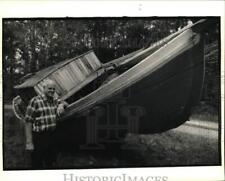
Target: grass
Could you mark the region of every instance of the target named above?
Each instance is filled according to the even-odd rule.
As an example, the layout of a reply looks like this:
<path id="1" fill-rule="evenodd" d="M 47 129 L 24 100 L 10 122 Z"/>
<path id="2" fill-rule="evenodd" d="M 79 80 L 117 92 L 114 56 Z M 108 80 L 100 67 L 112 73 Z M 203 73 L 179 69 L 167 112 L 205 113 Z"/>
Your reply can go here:
<path id="1" fill-rule="evenodd" d="M 3 140 L 4 160 L 4 168 L 6 169 L 29 168 L 30 164 L 29 161 L 29 155 L 24 150 L 25 146 L 24 143 L 24 139 L 23 124 L 16 119 L 13 114 L 11 110 L 5 110 L 4 113 L 4 128 L 3 133 L 4 131 Z"/>
<path id="2" fill-rule="evenodd" d="M 65 152 L 58 155 L 57 164 L 59 168 L 72 168 L 117 167 L 143 167 L 168 166 L 211 165 L 216 165 L 220 164 L 220 155 L 218 139 L 212 138 L 208 135 L 203 137 L 200 135 L 193 135 L 179 131 L 180 127 L 160 134 L 142 135 L 128 134 L 121 149 L 97 151 L 93 150 L 87 151 L 79 150 L 72 153 Z M 16 119 L 13 114 L 11 109 L 4 109 L 4 138 L 3 142 L 4 150 L 4 169 L 30 169 L 30 154 L 24 151 L 24 138 L 23 123 Z M 201 107 L 195 109 L 191 118 L 209 121 L 218 122 L 218 115 L 214 112 L 205 110 Z"/>

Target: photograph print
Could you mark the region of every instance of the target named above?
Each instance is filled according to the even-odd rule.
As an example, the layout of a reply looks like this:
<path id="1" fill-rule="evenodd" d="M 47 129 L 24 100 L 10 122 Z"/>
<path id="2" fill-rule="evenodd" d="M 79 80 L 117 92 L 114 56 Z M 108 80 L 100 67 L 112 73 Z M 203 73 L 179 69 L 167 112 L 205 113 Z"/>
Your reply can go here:
<path id="1" fill-rule="evenodd" d="M 221 166 L 221 97 L 220 90 L 221 46 L 220 17 L 104 17 L 93 18 L 2 18 L 2 40 L 3 54 L 2 58 L 3 94 L 3 170 L 81 169 L 104 168 L 159 167 L 196 166 Z"/>

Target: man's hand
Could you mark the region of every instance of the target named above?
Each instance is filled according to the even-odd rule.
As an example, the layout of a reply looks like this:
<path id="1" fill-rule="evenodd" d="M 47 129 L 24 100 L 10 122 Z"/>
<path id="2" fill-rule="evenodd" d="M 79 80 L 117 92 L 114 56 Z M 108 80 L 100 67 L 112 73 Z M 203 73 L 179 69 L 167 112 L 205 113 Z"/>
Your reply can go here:
<path id="1" fill-rule="evenodd" d="M 57 114 L 58 116 L 62 115 L 65 111 L 64 104 L 62 103 L 60 103 L 57 108 Z"/>
<path id="2" fill-rule="evenodd" d="M 34 150 L 34 146 L 32 142 L 27 142 L 26 145 L 25 149 L 28 151 L 33 151 Z"/>

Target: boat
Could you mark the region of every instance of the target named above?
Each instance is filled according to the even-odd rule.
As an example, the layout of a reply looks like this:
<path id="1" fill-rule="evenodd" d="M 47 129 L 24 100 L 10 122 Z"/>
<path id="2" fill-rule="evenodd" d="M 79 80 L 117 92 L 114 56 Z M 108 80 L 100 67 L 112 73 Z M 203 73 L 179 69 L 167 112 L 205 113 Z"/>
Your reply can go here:
<path id="1" fill-rule="evenodd" d="M 103 144 L 122 141 L 127 133 L 148 134 L 160 133 L 177 127 L 186 122 L 189 118 L 193 107 L 199 102 L 203 85 L 204 75 L 204 40 L 203 31 L 208 25 L 209 21 L 204 19 L 185 27 L 177 32 L 172 34 L 149 47 L 141 49 L 119 58 L 104 64 L 103 65 L 92 50 L 81 55 L 49 67 L 25 78 L 23 82 L 15 86 L 18 95 L 13 101 L 14 112 L 19 119 L 23 119 L 25 113 L 24 109 L 32 96 L 43 93 L 43 82 L 49 78 L 53 79 L 56 83 L 56 96 L 70 103 L 65 112 L 59 120 L 60 128 L 59 134 L 63 137 L 70 143 L 75 143 L 80 145 Z"/>

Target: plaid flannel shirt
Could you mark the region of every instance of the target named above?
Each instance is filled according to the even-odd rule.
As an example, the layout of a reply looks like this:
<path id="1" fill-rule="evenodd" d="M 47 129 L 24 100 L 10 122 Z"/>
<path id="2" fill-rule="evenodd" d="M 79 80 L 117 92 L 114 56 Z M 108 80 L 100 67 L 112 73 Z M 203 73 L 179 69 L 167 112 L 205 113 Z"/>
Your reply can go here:
<path id="1" fill-rule="evenodd" d="M 43 95 L 39 95 L 33 98 L 32 98 L 27 108 L 25 117 L 25 121 L 27 122 L 31 122 L 32 124 L 32 130 L 35 132 L 41 132 L 50 130 L 54 130 L 56 126 L 57 112 L 57 108 L 60 103 L 61 103 L 60 99 L 54 99 L 51 101 L 50 101 Z"/>

